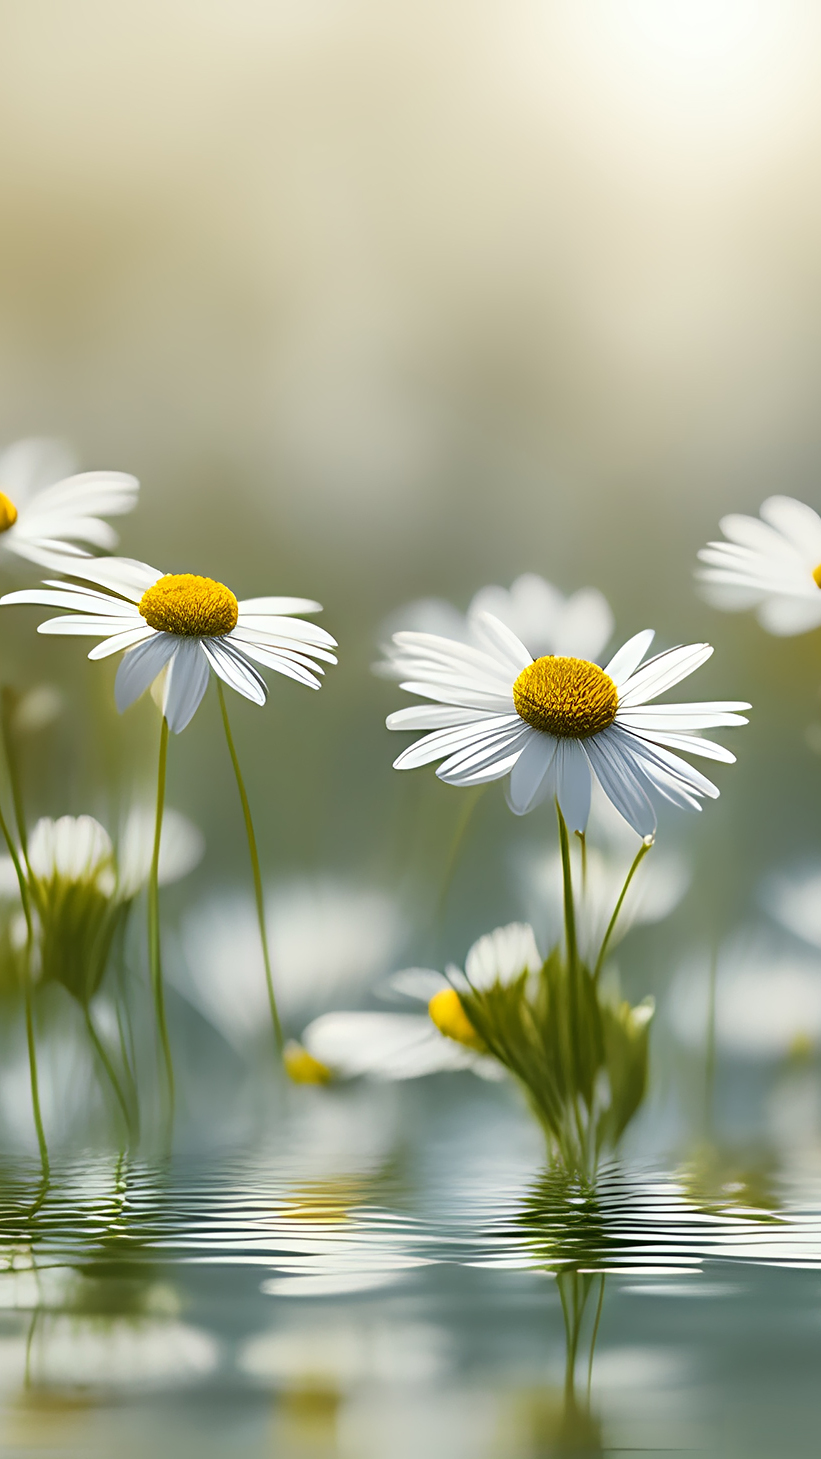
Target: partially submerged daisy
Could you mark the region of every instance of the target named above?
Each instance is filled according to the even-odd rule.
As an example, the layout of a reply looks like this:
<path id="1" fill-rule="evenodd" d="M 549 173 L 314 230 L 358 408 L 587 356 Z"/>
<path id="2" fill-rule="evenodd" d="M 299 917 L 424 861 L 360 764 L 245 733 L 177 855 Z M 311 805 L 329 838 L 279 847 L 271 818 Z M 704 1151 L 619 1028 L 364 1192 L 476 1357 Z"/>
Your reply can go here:
<path id="1" fill-rule="evenodd" d="M 599 662 L 614 629 L 613 614 L 605 598 L 597 588 L 582 588 L 568 596 L 537 574 L 527 573 L 519 576 L 508 589 L 493 585 L 479 590 L 472 599 L 465 616 L 444 600 L 424 599 L 409 604 L 391 615 L 389 632 L 411 630 L 435 634 L 481 647 L 483 641 L 474 633 L 474 621 L 478 613 L 488 612 L 498 619 L 518 637 L 534 657 L 551 654 L 578 656 Z M 402 677 L 394 661 L 398 656 L 390 645 L 385 649 L 386 661 L 375 668 L 382 677 Z"/>
<path id="2" fill-rule="evenodd" d="M 238 600 L 230 588 L 215 580 L 190 573 L 165 574 L 147 564 L 126 558 L 101 558 L 75 566 L 74 575 L 83 577 L 83 585 L 49 580 L 40 588 L 19 590 L 0 597 L 0 604 L 27 603 L 73 610 L 39 624 L 39 633 L 95 637 L 104 640 L 88 654 L 92 660 L 123 652 L 115 683 L 115 699 L 122 713 L 166 670 L 162 710 L 172 732 L 179 733 L 189 724 L 205 693 L 212 671 L 227 685 L 260 706 L 266 702 L 268 689 L 256 665 L 269 668 L 316 690 L 324 670 L 314 659 L 335 664 L 335 642 L 325 630 L 294 615 L 321 611 L 321 605 L 311 600 L 291 597 L 269 597 Z"/>
<path id="3" fill-rule="evenodd" d="M 140 485 L 134 476 L 125 473 L 108 471 L 75 472 L 72 455 L 60 441 L 34 438 L 21 440 L 0 453 L 0 550 L 48 568 L 71 572 L 75 561 L 89 558 L 88 547 L 109 552 L 117 545 L 117 534 L 104 518 L 129 513 L 136 504 Z"/>
<path id="4" fill-rule="evenodd" d="M 808 505 L 787 496 L 772 496 L 761 505 L 759 519 L 735 513 L 721 518 L 720 526 L 727 540 L 711 542 L 697 554 L 706 566 L 696 571 L 706 598 L 715 606 L 732 612 L 755 608 L 760 625 L 776 636 L 792 636 L 821 626 L 821 517 Z"/>
<path id="5" fill-rule="evenodd" d="M 751 706 L 736 701 L 654 706 L 652 701 L 698 668 L 713 653 L 709 644 L 681 645 L 642 662 L 654 635 L 649 629 L 632 637 L 603 668 L 587 659 L 553 655 L 534 659 L 518 638 L 494 616 L 483 612 L 475 618 L 475 630 L 483 645 L 480 649 L 428 634 L 406 632 L 394 635 L 397 667 L 403 672 L 402 688 L 436 702 L 400 710 L 387 718 L 388 729 L 430 731 L 396 758 L 395 769 L 410 769 L 439 760 L 438 777 L 458 786 L 480 785 L 510 775 L 508 802 L 515 814 L 525 814 L 547 798 L 555 798 L 571 830 L 582 832 L 588 820 L 593 775 L 622 816 L 642 837 L 655 833 L 656 813 L 650 797 L 659 796 L 681 807 L 700 809 L 699 798 L 719 796 L 715 785 L 673 751 L 682 750 L 729 764 L 736 759 L 726 748 L 700 736 L 701 729 L 746 723 L 738 712 Z"/>

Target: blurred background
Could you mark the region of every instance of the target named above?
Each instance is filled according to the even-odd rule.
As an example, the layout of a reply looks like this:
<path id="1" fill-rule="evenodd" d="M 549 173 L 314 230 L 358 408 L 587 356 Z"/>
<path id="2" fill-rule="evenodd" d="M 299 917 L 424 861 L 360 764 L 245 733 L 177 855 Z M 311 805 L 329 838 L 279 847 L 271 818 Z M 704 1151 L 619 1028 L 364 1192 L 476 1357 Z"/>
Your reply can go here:
<path id="1" fill-rule="evenodd" d="M 662 838 L 690 861 L 691 889 L 664 933 L 637 933 L 630 992 L 662 987 L 684 954 L 714 945 L 755 913 L 761 878 L 819 850 L 819 636 L 769 640 L 749 617 L 724 617 L 698 601 L 692 579 L 696 553 L 728 510 L 753 511 L 774 490 L 821 505 L 821 205 L 821 13 L 797 0 L 454 0 L 386 7 L 375 0 L 93 0 L 3 0 L 0 56 L 0 442 L 43 433 L 68 439 L 84 467 L 130 470 L 143 482 L 139 511 L 121 524 L 121 550 L 168 570 L 206 572 L 243 596 L 277 593 L 316 596 L 342 653 L 320 696 L 276 678 L 266 710 L 231 702 L 268 878 L 281 907 L 308 904 L 301 928 L 336 927 L 320 911 L 341 885 L 365 898 L 360 983 L 405 961 L 461 959 L 474 936 L 526 911 L 520 855 L 553 844 L 548 812 L 516 822 L 493 786 L 476 808 L 441 916 L 437 911 L 464 794 L 439 784 L 430 770 L 400 777 L 390 769 L 400 741 L 382 726 L 403 695 L 370 673 L 384 621 L 409 601 L 434 595 L 464 609 L 476 589 L 536 571 L 566 591 L 594 584 L 608 596 L 621 638 L 651 624 L 659 646 L 707 637 L 718 651 L 684 697 L 752 699 L 752 726 L 731 737 L 741 764 L 718 774 L 723 799 L 699 817 L 663 820 Z M 113 664 L 88 664 L 80 642 L 34 639 L 35 610 L 3 613 L 3 676 L 23 689 L 47 681 L 62 688 L 66 710 L 27 750 L 31 814 L 91 811 L 110 825 L 124 799 L 151 794 L 158 721 L 149 700 L 118 720 L 112 702 Z M 172 749 L 168 800 L 203 829 L 208 850 L 195 877 L 165 899 L 171 920 L 218 886 L 246 896 L 247 851 L 213 697 Z M 310 954 L 295 932 L 294 978 Z"/>

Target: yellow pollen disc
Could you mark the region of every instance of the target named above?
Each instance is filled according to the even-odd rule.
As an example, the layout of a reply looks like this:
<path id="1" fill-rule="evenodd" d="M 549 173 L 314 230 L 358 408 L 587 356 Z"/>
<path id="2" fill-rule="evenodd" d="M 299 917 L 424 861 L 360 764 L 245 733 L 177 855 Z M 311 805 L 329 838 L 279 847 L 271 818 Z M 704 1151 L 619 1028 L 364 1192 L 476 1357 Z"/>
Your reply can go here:
<path id="1" fill-rule="evenodd" d="M 213 637 L 227 634 L 236 626 L 238 618 L 238 605 L 236 597 L 230 589 L 215 580 L 191 574 L 169 574 L 162 577 L 143 594 L 138 606 L 139 611 L 148 624 L 159 631 L 186 637 Z"/>
<path id="2" fill-rule="evenodd" d="M 4 532 L 13 526 L 18 517 L 18 511 L 13 501 L 0 490 L 0 533 Z"/>
<path id="3" fill-rule="evenodd" d="M 570 657 L 546 656 L 536 660 L 520 673 L 513 686 L 513 697 L 516 711 L 524 721 L 536 729 L 561 738 L 585 739 L 602 731 L 614 722 L 618 707 L 618 692 L 612 679 L 597 665 L 589 661 Z"/>
<path id="4" fill-rule="evenodd" d="M 468 1018 L 458 994 L 453 988 L 446 988 L 435 994 L 429 1002 L 428 1011 L 433 1022 L 440 1032 L 457 1042 L 477 1051 L 485 1051 L 485 1046 Z"/>
<path id="5" fill-rule="evenodd" d="M 301 1045 L 295 1041 L 291 1041 L 286 1046 L 283 1053 L 283 1061 L 287 1074 L 295 1084 L 325 1084 L 331 1081 L 333 1077 L 331 1070 L 320 1061 L 316 1059 Z"/>
<path id="6" fill-rule="evenodd" d="M 818 587 L 821 588 L 821 564 L 818 564 L 813 571 L 812 575 L 815 582 Z"/>

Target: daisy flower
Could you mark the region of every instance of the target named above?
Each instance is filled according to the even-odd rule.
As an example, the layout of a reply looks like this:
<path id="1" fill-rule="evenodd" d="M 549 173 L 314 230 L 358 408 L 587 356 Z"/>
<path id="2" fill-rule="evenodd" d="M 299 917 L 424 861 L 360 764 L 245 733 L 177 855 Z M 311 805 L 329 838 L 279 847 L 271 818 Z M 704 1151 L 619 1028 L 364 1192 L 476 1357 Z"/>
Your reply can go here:
<path id="1" fill-rule="evenodd" d="M 129 513 L 136 503 L 140 485 L 134 476 L 120 472 L 96 471 L 75 474 L 73 456 L 61 442 L 34 438 L 19 441 L 0 454 L 0 548 L 21 558 L 51 569 L 70 571 L 66 559 L 88 559 L 87 547 L 110 551 L 117 545 L 117 535 L 103 517 Z"/>
<path id="2" fill-rule="evenodd" d="M 501 1065 L 491 1057 L 467 1017 L 459 995 L 507 987 L 526 974 L 538 972 L 543 964 L 531 928 L 525 924 L 510 924 L 478 939 L 467 955 L 464 972 L 451 964 L 444 975 L 431 969 L 407 969 L 392 976 L 384 990 L 390 995 L 426 1004 L 426 1014 L 375 1012 L 333 1012 L 318 1017 L 303 1031 L 301 1044 L 293 1042 L 286 1047 L 286 1067 L 294 1082 L 323 1083 L 331 1079 L 367 1076 L 380 1081 L 401 1081 L 444 1071 L 469 1070 L 492 1081 L 504 1077 Z"/>
<path id="3" fill-rule="evenodd" d="M 267 700 L 267 685 L 255 665 L 270 668 L 317 690 L 323 669 L 314 659 L 335 663 L 335 641 L 324 629 L 293 616 L 300 613 L 321 611 L 321 605 L 311 600 L 289 597 L 265 597 L 238 601 L 231 589 L 209 578 L 190 574 L 165 574 L 147 564 L 126 558 L 102 558 L 85 562 L 74 571 L 83 578 L 83 585 L 47 580 L 43 587 L 12 592 L 0 597 L 0 604 L 27 603 L 73 610 L 67 614 L 44 621 L 37 630 L 43 634 L 82 635 L 103 639 L 88 655 L 93 660 L 123 652 L 115 682 L 115 700 L 122 713 L 166 670 L 162 708 L 170 730 L 178 734 L 189 724 L 204 695 L 212 670 L 225 684 L 260 706 Z"/>
<path id="4" fill-rule="evenodd" d="M 760 624 L 769 632 L 780 637 L 799 634 L 821 626 L 821 519 L 812 508 L 792 498 L 774 495 L 760 506 L 760 519 L 738 514 L 726 515 L 719 523 L 727 541 L 711 542 L 697 554 L 706 567 L 697 570 L 705 598 L 715 606 L 733 612 L 755 607 Z"/>
<path id="5" fill-rule="evenodd" d="M 540 576 L 528 572 L 518 577 L 508 590 L 497 585 L 485 587 L 475 594 L 465 616 L 444 600 L 425 599 L 409 604 L 392 614 L 388 626 L 388 637 L 398 630 L 412 630 L 435 634 L 466 643 L 477 643 L 473 627 L 475 614 L 490 612 L 516 635 L 535 657 L 552 654 L 577 656 L 599 661 L 614 629 L 613 614 L 605 598 L 596 588 L 583 588 L 567 596 Z M 375 666 L 381 677 L 396 677 L 393 647 L 386 647 L 386 662 Z"/>
<path id="6" fill-rule="evenodd" d="M 479 613 L 473 618 L 478 647 L 423 633 L 403 632 L 394 635 L 395 662 L 405 690 L 435 702 L 397 711 L 387 718 L 388 729 L 429 731 L 396 759 L 395 769 L 410 769 L 441 759 L 437 775 L 449 784 L 471 787 L 509 776 L 508 804 L 516 814 L 525 814 L 548 797 L 555 798 L 570 830 L 584 831 L 588 818 L 593 776 L 621 815 L 643 838 L 655 833 L 656 813 L 650 797 L 659 796 L 681 807 L 700 809 L 699 799 L 720 794 L 712 782 L 674 752 L 681 750 L 730 764 L 736 759 L 728 750 L 696 733 L 706 728 L 742 724 L 743 701 L 654 706 L 651 702 L 702 665 L 714 651 L 706 644 L 680 646 L 643 661 L 655 634 L 647 629 L 625 643 L 603 669 L 588 659 L 553 655 L 534 658 L 514 633 L 490 613 Z"/>

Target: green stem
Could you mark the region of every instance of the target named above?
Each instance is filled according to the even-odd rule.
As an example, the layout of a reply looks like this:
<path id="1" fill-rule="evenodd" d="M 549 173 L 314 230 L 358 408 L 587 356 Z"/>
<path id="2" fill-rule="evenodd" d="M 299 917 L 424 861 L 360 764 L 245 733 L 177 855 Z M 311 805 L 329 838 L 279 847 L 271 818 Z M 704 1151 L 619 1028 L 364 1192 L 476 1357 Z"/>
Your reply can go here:
<path id="1" fill-rule="evenodd" d="M 150 976 L 158 1031 L 161 1043 L 167 1079 L 170 1113 L 173 1119 L 175 1092 L 173 1066 L 166 1022 L 161 957 L 158 876 L 165 792 L 168 738 L 168 722 L 163 715 L 160 741 L 154 842 L 148 886 L 148 936 Z"/>
<path id="2" fill-rule="evenodd" d="M 598 982 L 608 949 L 620 915 L 628 889 L 639 866 L 653 844 L 653 838 L 646 838 L 642 843 L 632 863 L 617 901 L 605 934 L 597 959 L 593 974 L 594 982 Z"/>
<path id="3" fill-rule="evenodd" d="M 49 1159 L 41 1113 L 39 1097 L 39 1087 L 35 1040 L 31 982 L 29 957 L 25 979 L 25 1005 L 26 1027 L 33 1112 L 44 1182 L 48 1183 L 50 1172 Z"/>
<path id="4" fill-rule="evenodd" d="M 22 790 L 22 785 L 12 720 L 16 697 L 9 687 L 5 686 L 0 693 L 0 724 L 12 795 L 15 821 L 24 858 L 27 862 L 27 837 Z"/>
<path id="5" fill-rule="evenodd" d="M 442 886 L 437 903 L 434 921 L 437 929 L 441 924 L 449 893 L 452 886 L 462 847 L 467 831 L 478 803 L 487 787 L 479 786 L 462 793 L 462 803 L 444 869 Z"/>
<path id="6" fill-rule="evenodd" d="M 129 1110 L 121 1087 L 112 1063 L 98 1034 L 92 1020 L 89 1008 L 85 1006 L 84 1011 L 86 1027 L 93 1046 L 102 1064 L 113 1089 L 121 1110 L 125 1123 L 127 1132 L 131 1134 L 131 1120 Z"/>
<path id="7" fill-rule="evenodd" d="M 277 1051 L 282 1055 L 284 1045 L 283 1034 L 276 1001 L 266 927 L 263 888 L 255 834 L 250 807 L 242 776 L 231 730 L 222 683 L 217 678 L 217 689 L 225 735 L 240 798 L 244 820 L 252 869 L 256 910 L 263 956 L 267 989 Z"/>
<path id="8" fill-rule="evenodd" d="M 578 950 L 569 845 L 567 825 L 557 800 L 556 805 L 559 833 L 563 883 L 564 921 L 568 964 L 574 975 L 578 964 Z"/>

